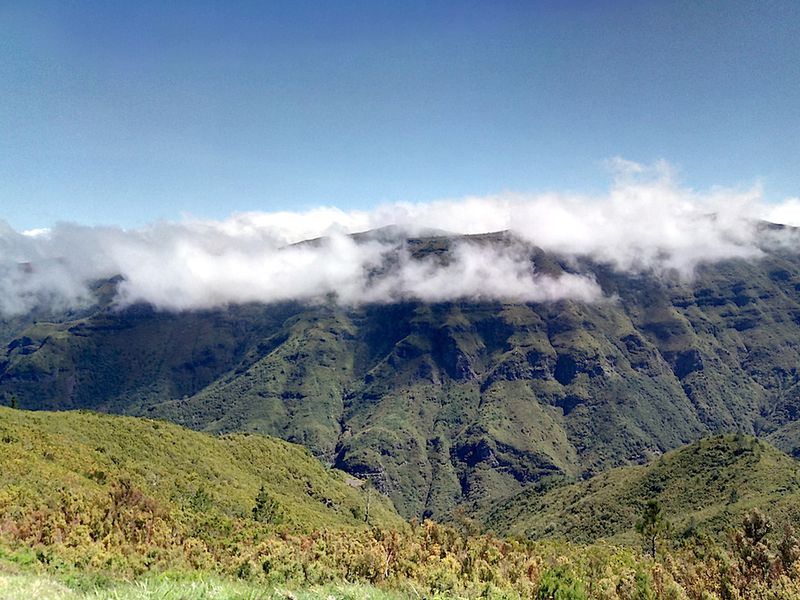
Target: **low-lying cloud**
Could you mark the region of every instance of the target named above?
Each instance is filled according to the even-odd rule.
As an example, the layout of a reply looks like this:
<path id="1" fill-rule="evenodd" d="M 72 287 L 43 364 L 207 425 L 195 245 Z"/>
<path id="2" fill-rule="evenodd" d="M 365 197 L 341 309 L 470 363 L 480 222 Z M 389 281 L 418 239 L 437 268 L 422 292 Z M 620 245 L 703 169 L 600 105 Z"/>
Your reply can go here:
<path id="1" fill-rule="evenodd" d="M 746 190 L 713 189 L 702 193 L 678 185 L 666 164 L 646 166 L 615 160 L 616 176 L 608 192 L 598 198 L 557 193 L 528 196 L 511 194 L 424 203 L 396 203 L 365 211 L 344 211 L 330 207 L 303 212 L 238 213 L 223 221 L 187 220 L 177 223 L 162 222 L 136 230 L 63 224 L 33 232 L 17 232 L 0 222 L 0 316 L 20 314 L 38 307 L 62 310 L 92 303 L 91 282 L 120 275 L 116 303 L 120 306 L 143 302 L 168 311 L 220 307 L 231 303 L 334 300 L 346 305 L 403 300 L 442 301 L 460 299 L 538 302 L 573 299 L 592 303 L 604 297 L 590 273 L 541 273 L 532 257 L 532 245 L 569 258 L 587 256 L 623 271 L 690 276 L 698 264 L 733 258 L 757 259 L 769 243 L 795 244 L 786 234 L 764 233 L 760 220 L 800 226 L 800 197 L 777 204 L 766 203 L 757 188 Z M 512 234 L 493 241 L 463 239 L 453 242 L 447 252 L 418 255 L 404 242 L 407 237 L 430 235 L 433 231 L 462 234 L 508 231 Z M 351 234 L 390 227 L 379 235 L 355 236 Z"/>

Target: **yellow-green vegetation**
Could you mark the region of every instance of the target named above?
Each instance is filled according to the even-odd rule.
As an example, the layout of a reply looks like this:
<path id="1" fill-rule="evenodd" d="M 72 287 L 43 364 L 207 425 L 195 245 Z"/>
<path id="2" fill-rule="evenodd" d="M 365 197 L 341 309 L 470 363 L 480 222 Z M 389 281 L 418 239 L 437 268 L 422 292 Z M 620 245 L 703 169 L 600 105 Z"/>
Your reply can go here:
<path id="1" fill-rule="evenodd" d="M 653 561 L 635 550 L 599 544 L 585 546 L 556 542 L 505 541 L 489 535 L 467 536 L 455 530 L 429 521 L 400 530 L 378 529 L 327 530 L 301 535 L 275 533 L 271 538 L 230 545 L 229 551 L 235 554 L 235 562 L 209 564 L 202 568 L 147 575 L 126 583 L 108 578 L 115 571 L 79 572 L 42 548 L 0 556 L 0 592 L 3 598 L 24 598 L 35 591 L 41 597 L 68 600 L 88 598 L 174 598 L 184 600 L 212 598 L 378 598 L 528 598 L 561 600 L 714 599 L 791 599 L 800 597 L 800 542 L 789 532 L 776 543 L 766 538 L 769 528 L 763 516 L 757 515 L 743 524 L 730 545 L 696 544 L 665 552 Z"/>
<path id="2" fill-rule="evenodd" d="M 720 534 L 739 523 L 744 514 L 755 507 L 767 510 L 777 524 L 796 523 L 800 515 L 800 463 L 763 441 L 748 436 L 731 434 L 708 438 L 671 452 L 645 465 L 612 469 L 585 481 L 569 484 L 562 481 L 543 482 L 504 502 L 486 517 L 488 524 L 500 533 L 538 538 L 553 537 L 586 542 L 603 538 L 618 543 L 632 543 L 638 538 L 633 526 L 649 500 L 657 501 L 672 524 L 674 535 L 688 537 L 703 533 Z"/>
<path id="3" fill-rule="evenodd" d="M 404 523 L 379 495 L 371 493 L 370 526 L 364 525 L 366 495 L 341 473 L 322 467 L 308 452 L 290 444 L 250 434 L 216 438 L 155 421 L 82 413 L 36 413 L 0 408 L 0 598 L 38 597 L 65 600 L 96 598 L 205 598 L 452 598 L 622 599 L 673 598 L 796 598 L 800 592 L 800 545 L 791 531 L 777 532 L 762 514 L 749 512 L 729 542 L 693 537 L 662 543 L 654 561 L 637 547 L 502 538 L 478 532 L 477 523 L 462 515 L 456 528 L 428 521 Z M 721 438 L 688 448 L 688 464 L 713 463 L 723 478 L 748 452 L 762 462 L 774 452 L 747 438 Z M 771 463 L 748 463 L 750 471 Z"/>
<path id="4" fill-rule="evenodd" d="M 223 556 L 231 556 L 229 545 L 259 540 L 279 529 L 306 531 L 322 527 L 364 527 L 368 498 L 361 482 L 338 471 L 325 468 L 302 447 L 262 436 L 242 434 L 220 437 L 190 431 L 167 423 L 133 418 L 74 412 L 59 413 L 31 412 L 0 408 L 0 535 L 9 542 L 40 546 L 74 564 L 90 567 L 123 567 L 133 572 L 177 564 L 200 566 L 212 565 Z M 377 493 L 369 493 L 369 519 L 372 524 L 402 524 L 389 502 Z"/>
<path id="5" fill-rule="evenodd" d="M 299 589 L 290 589 L 285 586 L 267 586 L 255 583 L 209 576 L 178 577 L 174 576 L 164 576 L 145 578 L 130 582 L 110 582 L 84 590 L 45 573 L 33 574 L 5 574 L 0 571 L 0 598 L 5 600 L 226 600 L 328 600 L 332 598 L 338 600 L 401 600 L 404 595 L 365 584 L 334 584 L 322 586 L 310 586 Z"/>

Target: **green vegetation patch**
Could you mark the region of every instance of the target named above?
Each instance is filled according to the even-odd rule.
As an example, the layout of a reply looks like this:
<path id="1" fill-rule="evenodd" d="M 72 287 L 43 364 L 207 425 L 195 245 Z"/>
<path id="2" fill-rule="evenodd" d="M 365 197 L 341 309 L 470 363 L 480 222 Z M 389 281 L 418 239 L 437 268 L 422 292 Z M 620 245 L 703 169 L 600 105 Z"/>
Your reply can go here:
<path id="1" fill-rule="evenodd" d="M 174 564 L 185 564 L 193 568 L 216 563 L 218 557 L 229 553 L 226 545 L 259 540 L 279 529 L 301 532 L 326 527 L 365 527 L 368 516 L 370 524 L 403 524 L 387 500 L 376 493 L 367 494 L 364 483 L 336 470 L 325 468 L 302 447 L 258 435 L 210 436 L 158 421 L 76 412 L 58 413 L 30 412 L 0 408 L 0 539 L 40 547 L 72 564 L 136 573 Z"/>
<path id="2" fill-rule="evenodd" d="M 704 439 L 664 455 L 643 466 L 619 467 L 577 483 L 556 480 L 533 486 L 502 504 L 486 515 L 487 524 L 500 533 L 530 537 L 559 537 L 582 543 L 604 538 L 619 543 L 632 543 L 637 540 L 634 525 L 648 501 L 657 501 L 672 524 L 675 535 L 692 536 L 702 533 L 720 534 L 739 523 L 746 512 L 759 507 L 767 510 L 777 524 L 795 523 L 800 516 L 800 463 L 763 441 L 748 436 L 731 434 Z"/>

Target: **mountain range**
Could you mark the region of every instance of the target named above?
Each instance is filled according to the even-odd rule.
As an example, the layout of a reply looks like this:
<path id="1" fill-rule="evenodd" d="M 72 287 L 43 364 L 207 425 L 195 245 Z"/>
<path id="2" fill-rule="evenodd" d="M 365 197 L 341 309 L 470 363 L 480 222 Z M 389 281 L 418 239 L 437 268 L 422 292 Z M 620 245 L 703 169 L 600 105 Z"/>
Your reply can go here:
<path id="1" fill-rule="evenodd" d="M 527 246 L 531 267 L 554 278 L 575 273 L 593 278 L 604 294 L 594 302 L 567 299 L 545 302 L 491 301 L 466 298 L 432 303 L 407 298 L 346 306 L 329 297 L 310 302 L 234 305 L 214 310 L 165 312 L 146 305 L 118 306 L 114 299 L 118 278 L 94 282 L 96 303 L 70 311 L 46 308 L 0 322 L 0 402 L 34 410 L 86 409 L 169 420 L 189 428 L 214 433 L 249 432 L 276 436 L 305 446 L 322 462 L 370 481 L 389 496 L 403 517 L 447 518 L 459 504 L 478 515 L 546 480 L 566 478 L 578 481 L 614 467 L 641 463 L 712 433 L 735 432 L 766 437 L 788 453 L 800 454 L 798 365 L 800 361 L 800 255 L 789 247 L 765 246 L 760 258 L 701 262 L 691 274 L 622 270 L 587 257 L 562 256 Z M 403 240 L 412 258 L 446 261 L 459 237 L 435 235 Z M 508 244 L 508 233 L 469 237 L 472 244 Z"/>

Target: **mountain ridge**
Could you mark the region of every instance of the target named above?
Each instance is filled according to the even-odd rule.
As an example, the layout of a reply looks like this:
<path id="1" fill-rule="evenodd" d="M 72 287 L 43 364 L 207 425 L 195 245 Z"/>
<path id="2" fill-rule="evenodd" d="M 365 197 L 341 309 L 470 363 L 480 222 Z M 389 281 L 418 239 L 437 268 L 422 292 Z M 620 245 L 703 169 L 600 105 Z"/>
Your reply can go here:
<path id="1" fill-rule="evenodd" d="M 86 408 L 157 417 L 211 432 L 256 431 L 304 444 L 324 461 L 355 474 L 377 473 L 376 480 L 405 516 L 446 517 L 460 503 L 479 510 L 553 474 L 585 477 L 614 466 L 640 462 L 711 433 L 739 430 L 764 436 L 784 431 L 780 447 L 800 447 L 800 434 L 791 427 L 798 414 L 800 345 L 800 257 L 786 250 L 768 249 L 759 260 L 732 259 L 698 266 L 693 281 L 647 273 L 629 274 L 584 257 L 577 261 L 529 247 L 531 265 L 544 274 L 590 273 L 611 301 L 584 303 L 571 300 L 533 303 L 467 300 L 431 303 L 410 300 L 344 307 L 332 302 L 231 306 L 224 310 L 167 313 L 140 305 L 113 312 L 107 304 L 76 318 L 29 323 L 7 342 L 5 358 L 0 360 L 0 394 L 26 408 Z M 411 255 L 446 261 L 455 241 L 447 236 L 410 240 Z M 477 236 L 478 243 L 505 243 L 502 233 Z"/>

